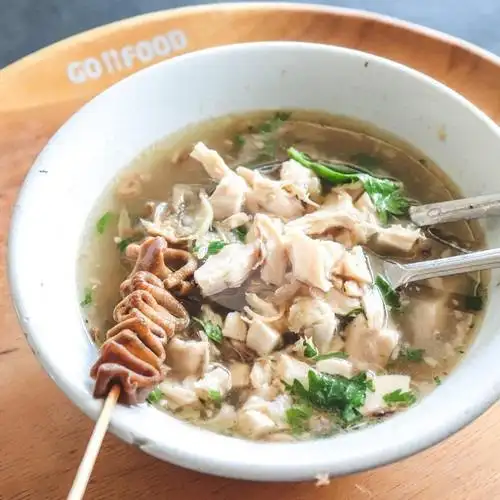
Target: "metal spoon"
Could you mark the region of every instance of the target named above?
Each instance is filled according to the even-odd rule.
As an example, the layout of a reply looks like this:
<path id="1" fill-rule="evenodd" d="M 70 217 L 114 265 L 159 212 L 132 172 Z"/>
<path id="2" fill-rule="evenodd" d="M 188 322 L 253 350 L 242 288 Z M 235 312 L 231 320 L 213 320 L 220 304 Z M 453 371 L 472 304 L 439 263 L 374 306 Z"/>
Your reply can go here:
<path id="1" fill-rule="evenodd" d="M 401 264 L 390 260 L 386 260 L 371 252 L 366 253 L 369 265 L 374 276 L 382 275 L 394 289 L 413 282 L 431 278 L 468 273 L 500 267 L 500 249 L 492 249 L 473 252 L 467 254 L 406 264 Z"/>

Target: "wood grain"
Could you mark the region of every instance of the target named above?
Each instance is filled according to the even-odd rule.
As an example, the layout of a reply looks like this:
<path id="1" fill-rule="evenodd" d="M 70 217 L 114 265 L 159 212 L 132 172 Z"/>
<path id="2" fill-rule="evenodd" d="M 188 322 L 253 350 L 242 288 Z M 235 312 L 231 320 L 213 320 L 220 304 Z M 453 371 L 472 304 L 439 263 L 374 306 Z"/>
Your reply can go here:
<path id="1" fill-rule="evenodd" d="M 61 42 L 26 58 L 0 72 L 0 255 L 2 266 L 0 277 L 0 386 L 0 499 L 65 499 L 94 424 L 74 406 L 41 369 L 18 326 L 9 296 L 5 260 L 8 227 L 12 205 L 20 185 L 34 158 L 59 126 L 86 101 L 110 85 L 135 71 L 166 57 L 214 45 L 259 40 L 298 40 L 330 43 L 360 49 L 406 63 L 442 81 L 462 93 L 497 121 L 500 117 L 500 64 L 498 60 L 434 34 L 379 18 L 347 11 L 287 5 L 220 5 L 216 7 L 189 8 L 149 15 L 100 28 Z M 279 498 L 292 500 L 333 499 L 367 500 L 452 499 L 480 500 L 500 497 L 500 457 L 500 409 L 496 406 L 470 426 L 435 448 L 396 464 L 353 476 L 334 479 L 328 487 L 317 488 L 312 484 L 261 484 L 211 477 L 175 467 L 152 458 L 110 435 L 106 438 L 87 491 L 88 499 L 132 499 L 150 497 L 165 499 L 249 499 L 272 500 Z M 67 70 L 70 63 L 100 57 L 103 52 L 137 44 L 161 34 L 180 30 L 185 36 L 185 46 L 147 62 L 136 59 L 129 67 L 75 84 L 68 79 Z"/>

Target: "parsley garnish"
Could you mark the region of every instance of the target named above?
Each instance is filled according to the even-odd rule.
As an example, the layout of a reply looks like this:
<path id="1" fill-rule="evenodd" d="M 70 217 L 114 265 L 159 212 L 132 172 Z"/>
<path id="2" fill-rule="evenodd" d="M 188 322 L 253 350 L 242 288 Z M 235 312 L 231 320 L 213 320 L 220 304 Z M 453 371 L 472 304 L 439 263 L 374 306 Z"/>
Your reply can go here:
<path id="1" fill-rule="evenodd" d="M 377 178 L 364 174 L 359 174 L 359 179 L 363 184 L 365 190 L 370 197 L 377 211 L 377 215 L 383 224 L 387 224 L 390 215 L 404 215 L 408 212 L 409 206 L 409 200 L 402 194 L 401 185 L 388 179 Z"/>
<path id="2" fill-rule="evenodd" d="M 306 339 L 303 341 L 304 349 L 304 356 L 307 358 L 315 358 L 318 356 L 319 352 L 318 350 L 311 339 Z"/>
<path id="3" fill-rule="evenodd" d="M 408 347 L 401 349 L 400 356 L 405 358 L 410 361 L 417 362 L 422 362 L 425 351 L 424 349 L 420 349 Z"/>
<path id="4" fill-rule="evenodd" d="M 207 255 L 214 255 L 220 252 L 224 246 L 226 246 L 225 242 L 221 240 L 212 240 L 214 241 L 210 241 L 207 247 Z"/>
<path id="5" fill-rule="evenodd" d="M 293 396 L 317 409 L 329 411 L 333 412 L 338 415 L 345 424 L 350 424 L 359 419 L 361 415 L 358 409 L 364 404 L 368 390 L 374 391 L 372 380 L 368 378 L 365 371 L 349 379 L 340 375 L 327 375 L 310 370 L 308 374 L 308 386 L 307 390 L 300 381 L 295 379 L 292 385 L 288 385 L 287 388 Z"/>
<path id="6" fill-rule="evenodd" d="M 434 383 L 435 381 L 436 385 L 441 385 L 442 382 L 440 377 L 439 376 L 435 376 L 434 379 Z"/>
<path id="7" fill-rule="evenodd" d="M 208 395 L 211 400 L 218 405 L 220 405 L 222 401 L 222 396 L 219 390 L 208 390 Z"/>
<path id="8" fill-rule="evenodd" d="M 236 134 L 233 140 L 233 145 L 239 148 L 243 147 L 245 143 L 245 139 L 243 135 L 239 134 Z"/>
<path id="9" fill-rule="evenodd" d="M 113 213 L 108 211 L 108 212 L 104 213 L 97 222 L 96 225 L 97 232 L 100 234 L 103 234 L 105 230 L 108 225 L 112 220 L 114 218 L 114 214 Z"/>
<path id="10" fill-rule="evenodd" d="M 348 358 L 348 354 L 344 352 L 338 351 L 334 352 L 332 352 L 321 355 L 316 356 L 315 359 L 316 362 L 319 361 L 334 358 L 346 359 Z"/>
<path id="11" fill-rule="evenodd" d="M 347 353 L 341 352 L 340 351 L 323 354 L 319 354 L 318 350 L 310 338 L 303 341 L 304 351 L 304 355 L 305 357 L 315 361 L 315 362 L 332 358 L 340 358 L 345 359 L 348 357 Z"/>
<path id="12" fill-rule="evenodd" d="M 248 232 L 248 230 L 246 226 L 242 225 L 232 230 L 235 235 L 237 236 L 240 241 L 244 243 L 246 239 L 246 236 Z"/>
<path id="13" fill-rule="evenodd" d="M 293 434 L 301 434 L 307 430 L 307 424 L 312 415 L 312 408 L 308 406 L 304 405 L 294 405 L 285 411 L 286 421 L 290 426 Z"/>
<path id="14" fill-rule="evenodd" d="M 378 275 L 375 280 L 374 284 L 378 288 L 387 307 L 397 310 L 401 308 L 401 304 L 400 300 L 399 295 L 396 290 L 392 288 L 390 284 L 382 275 Z"/>
<path id="15" fill-rule="evenodd" d="M 122 239 L 117 243 L 117 247 L 120 252 L 121 253 L 125 252 L 126 249 L 129 244 L 134 242 L 137 241 L 138 238 L 134 237 L 129 237 L 131 238 L 126 238 Z"/>
<path id="16" fill-rule="evenodd" d="M 151 391 L 147 397 L 147 401 L 152 404 L 159 402 L 162 397 L 162 392 L 159 387 L 157 387 L 152 391 Z"/>
<path id="17" fill-rule="evenodd" d="M 192 319 L 198 323 L 203 329 L 205 333 L 209 339 L 216 343 L 221 343 L 223 339 L 222 331 L 220 327 L 209 321 L 204 322 L 198 318 L 192 316 Z"/>
<path id="18" fill-rule="evenodd" d="M 325 163 L 312 160 L 309 156 L 292 147 L 287 150 L 288 156 L 298 162 L 303 166 L 312 170 L 321 178 L 335 185 L 352 183 L 359 181 L 362 183 L 365 190 L 370 197 L 377 211 L 378 216 L 382 223 L 387 223 L 389 215 L 403 215 L 408 212 L 409 204 L 409 200 L 403 196 L 401 184 L 391 180 L 377 177 L 364 173 L 354 173 L 346 172 L 332 164 Z"/>
<path id="19" fill-rule="evenodd" d="M 84 297 L 82 301 L 81 300 L 80 305 L 82 308 L 91 305 L 93 300 L 92 293 L 92 289 L 88 288 L 85 288 L 84 293 Z"/>
<path id="20" fill-rule="evenodd" d="M 403 405 L 410 406 L 416 402 L 416 396 L 412 391 L 404 392 L 400 389 L 394 391 L 383 396 L 383 400 L 390 406 L 394 406 Z"/>
<path id="21" fill-rule="evenodd" d="M 272 118 L 268 120 L 261 124 L 258 130 L 261 133 L 270 133 L 274 132 L 282 126 L 284 122 L 290 119 L 291 113 L 285 112 L 277 112 Z"/>

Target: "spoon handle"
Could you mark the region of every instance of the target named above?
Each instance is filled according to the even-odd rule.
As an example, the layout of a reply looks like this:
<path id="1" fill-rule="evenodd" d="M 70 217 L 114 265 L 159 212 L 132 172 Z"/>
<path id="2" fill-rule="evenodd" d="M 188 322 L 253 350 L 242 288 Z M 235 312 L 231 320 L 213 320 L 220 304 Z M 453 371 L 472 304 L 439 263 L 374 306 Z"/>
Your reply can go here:
<path id="1" fill-rule="evenodd" d="M 500 267 L 500 248 L 474 252 L 467 254 L 432 260 L 413 263 L 408 264 L 386 263 L 384 271 L 388 279 L 394 288 L 416 281 L 435 277 L 439 277 L 466 273 Z"/>
<path id="2" fill-rule="evenodd" d="M 409 211 L 410 218 L 414 224 L 420 227 L 424 226 L 428 226 L 440 223 L 474 219 L 494 215 L 500 215 L 500 194 L 493 194 L 455 200 L 418 206 L 412 206 Z"/>

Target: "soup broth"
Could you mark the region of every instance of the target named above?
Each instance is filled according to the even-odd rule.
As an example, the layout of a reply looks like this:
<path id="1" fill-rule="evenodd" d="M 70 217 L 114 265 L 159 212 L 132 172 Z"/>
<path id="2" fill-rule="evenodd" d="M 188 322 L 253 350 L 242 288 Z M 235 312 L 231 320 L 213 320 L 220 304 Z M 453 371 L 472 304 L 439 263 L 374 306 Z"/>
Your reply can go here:
<path id="1" fill-rule="evenodd" d="M 399 261 L 424 260 L 481 248 L 485 244 L 478 223 L 457 222 L 423 231 L 411 226 L 406 214 L 409 203 L 429 203 L 461 197 L 459 190 L 445 174 L 413 148 L 366 125 L 338 117 L 297 111 L 291 112 L 262 112 L 222 118 L 189 128 L 142 153 L 105 192 L 91 216 L 79 264 L 83 314 L 91 336 L 102 349 L 101 359 L 93 369 L 97 396 L 103 396 L 112 383 L 120 383 L 126 404 L 146 400 L 159 409 L 215 431 L 252 439 L 282 441 L 328 436 L 375 422 L 408 408 L 440 384 L 465 352 L 481 319 L 486 275 L 477 273 L 422 281 L 397 291 L 385 289 L 383 277 L 371 276 L 365 262 L 364 247 Z M 154 267 L 154 252 L 173 258 Z M 134 353 L 134 362 L 124 360 L 124 349 Z M 384 193 L 379 179 L 386 180 L 390 194 Z M 320 166 L 311 159 L 330 162 Z M 139 339 L 141 349 L 130 346 Z"/>

